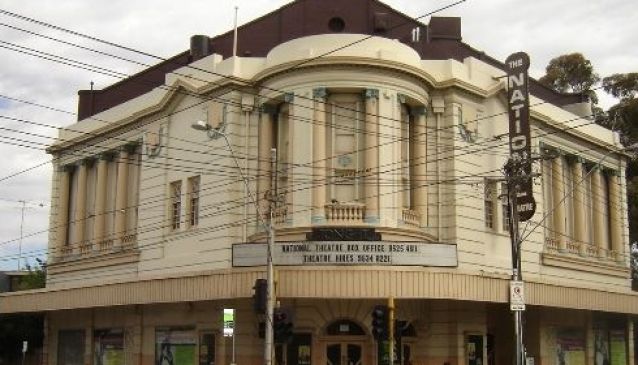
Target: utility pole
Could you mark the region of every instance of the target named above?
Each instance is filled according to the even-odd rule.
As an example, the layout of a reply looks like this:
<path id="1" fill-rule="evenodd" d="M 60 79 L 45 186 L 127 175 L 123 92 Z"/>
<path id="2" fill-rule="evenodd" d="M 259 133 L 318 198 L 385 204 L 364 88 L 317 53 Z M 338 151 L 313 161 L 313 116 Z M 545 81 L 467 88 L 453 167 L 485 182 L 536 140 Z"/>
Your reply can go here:
<path id="1" fill-rule="evenodd" d="M 516 164 L 510 158 L 505 167 L 509 217 L 509 227 L 511 242 L 512 266 L 512 280 L 510 286 L 510 308 L 513 312 L 514 318 L 514 328 L 516 349 L 515 354 L 516 360 L 515 365 L 524 365 L 523 334 L 522 312 L 525 308 L 524 301 L 521 265 L 521 245 L 519 227 L 519 215 L 516 209 L 517 203 L 517 188 L 519 185 L 516 180 L 524 177 L 516 175 L 517 168 L 513 165 Z"/>
<path id="2" fill-rule="evenodd" d="M 22 252 L 23 233 L 24 217 L 26 205 L 26 201 L 24 200 L 19 200 L 20 203 L 22 203 L 21 212 L 20 234 L 19 246 L 19 250 L 18 265 L 17 270 L 19 271 L 21 270 Z"/>
<path id="3" fill-rule="evenodd" d="M 523 343 L 523 330 L 522 313 L 525 309 L 524 286 L 522 279 L 521 264 L 521 243 L 519 228 L 519 221 L 527 221 L 533 217 L 536 209 L 536 204 L 533 194 L 531 143 L 531 137 L 529 121 L 529 106 L 528 71 L 530 64 L 529 56 L 523 52 L 517 52 L 507 57 L 505 61 L 507 76 L 507 85 L 509 128 L 509 143 L 510 157 L 505 166 L 506 181 L 508 192 L 508 207 L 510 218 L 509 227 L 511 239 L 512 267 L 512 279 L 510 283 L 510 310 L 514 312 L 515 356 L 514 364 L 523 365 L 525 357 Z"/>
<path id="4" fill-rule="evenodd" d="M 267 302 L 265 328 L 265 338 L 264 361 L 265 365 L 272 365 L 273 341 L 274 337 L 273 330 L 275 296 L 274 285 L 274 276 L 273 257 L 275 236 L 274 225 L 275 211 L 277 194 L 275 190 L 276 182 L 275 174 L 276 168 L 276 149 L 272 147 L 270 156 L 271 168 L 271 189 L 270 200 L 268 236 L 267 261 Z"/>

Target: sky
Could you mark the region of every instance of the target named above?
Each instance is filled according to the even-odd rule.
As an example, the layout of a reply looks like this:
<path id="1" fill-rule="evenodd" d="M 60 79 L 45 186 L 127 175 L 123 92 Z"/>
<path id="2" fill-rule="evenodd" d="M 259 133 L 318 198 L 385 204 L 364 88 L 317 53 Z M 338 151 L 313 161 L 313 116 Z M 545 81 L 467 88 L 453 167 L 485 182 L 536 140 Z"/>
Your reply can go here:
<path id="1" fill-rule="evenodd" d="M 36 256 L 42 257 L 46 249 L 50 193 L 51 164 L 43 164 L 51 158 L 40 148 L 52 143 L 50 137 L 57 135 L 54 127 L 63 127 L 74 123 L 77 106 L 77 90 L 88 88 L 92 80 L 98 90 L 114 83 L 117 79 L 26 55 L 6 48 L 26 47 L 130 74 L 140 71 L 143 67 L 75 48 L 10 28 L 16 27 L 149 64 L 157 63 L 154 59 L 100 44 L 35 24 L 0 14 L 0 271 L 17 269 L 21 222 L 23 233 L 22 245 L 23 257 L 22 266 Z M 458 16 L 462 18 L 463 41 L 500 61 L 516 51 L 526 51 L 531 57 L 531 76 L 539 78 L 551 59 L 562 54 L 582 52 L 601 76 L 638 71 L 638 48 L 634 39 L 638 31 L 638 2 L 626 0 L 468 0 L 435 15 L 442 16 Z M 196 34 L 216 35 L 232 29 L 235 5 L 239 7 L 238 23 L 242 24 L 276 9 L 290 1 L 286 0 L 238 0 L 234 1 L 194 0 L 181 1 L 157 0 L 152 1 L 126 0 L 93 1 L 77 0 L 0 0 L 0 9 L 32 18 L 163 57 L 169 57 L 188 48 L 190 36 Z M 411 17 L 418 17 L 454 2 L 438 0 L 385 0 L 387 4 Z M 599 96 L 604 109 L 614 104 L 615 100 L 600 91 Z M 45 109 L 7 99 L 3 97 L 25 100 L 55 109 Z M 6 117 L 31 121 L 51 126 L 45 127 L 11 120 Z M 12 177 L 8 176 L 40 164 L 44 165 Z M 426 24 L 430 21 L 427 17 L 420 20 Z M 24 221 L 20 218 L 24 205 Z"/>

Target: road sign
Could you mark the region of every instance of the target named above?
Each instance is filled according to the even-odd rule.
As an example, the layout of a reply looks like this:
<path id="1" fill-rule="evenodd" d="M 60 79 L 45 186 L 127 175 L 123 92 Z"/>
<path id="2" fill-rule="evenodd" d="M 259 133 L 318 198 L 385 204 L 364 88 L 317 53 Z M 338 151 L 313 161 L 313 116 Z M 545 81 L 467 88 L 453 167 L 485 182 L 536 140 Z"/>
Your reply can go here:
<path id="1" fill-rule="evenodd" d="M 510 311 L 525 311 L 524 287 L 524 283 L 521 281 L 516 281 L 512 280 L 510 283 Z"/>

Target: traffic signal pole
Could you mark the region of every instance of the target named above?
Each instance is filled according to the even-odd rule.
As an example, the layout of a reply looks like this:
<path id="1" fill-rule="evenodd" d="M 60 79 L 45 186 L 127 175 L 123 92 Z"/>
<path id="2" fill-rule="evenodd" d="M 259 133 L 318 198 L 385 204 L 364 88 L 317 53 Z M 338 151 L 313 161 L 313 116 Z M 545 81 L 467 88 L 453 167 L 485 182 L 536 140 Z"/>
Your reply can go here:
<path id="1" fill-rule="evenodd" d="M 394 310 L 395 309 L 394 304 L 394 297 L 390 296 L 388 299 L 388 342 L 389 350 L 388 348 L 389 360 L 389 365 L 394 365 L 394 323 L 395 319 Z"/>

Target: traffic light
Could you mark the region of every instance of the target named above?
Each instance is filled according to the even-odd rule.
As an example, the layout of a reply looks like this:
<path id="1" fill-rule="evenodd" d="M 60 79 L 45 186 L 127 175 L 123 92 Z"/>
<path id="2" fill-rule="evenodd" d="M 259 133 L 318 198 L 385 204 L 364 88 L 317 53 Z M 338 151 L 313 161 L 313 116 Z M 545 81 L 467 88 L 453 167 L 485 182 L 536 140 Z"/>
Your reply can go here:
<path id="1" fill-rule="evenodd" d="M 253 299 L 254 309 L 255 313 L 260 314 L 265 314 L 267 306 L 267 279 L 256 279 L 254 289 Z"/>
<path id="2" fill-rule="evenodd" d="M 279 344 L 288 342 L 292 339 L 293 333 L 293 325 L 287 313 L 280 309 L 276 309 L 273 315 L 273 322 L 274 342 Z"/>
<path id="3" fill-rule="evenodd" d="M 372 331 L 373 337 L 377 340 L 387 340 L 389 333 L 389 314 L 388 307 L 383 305 L 378 305 L 373 308 L 372 314 Z"/>

